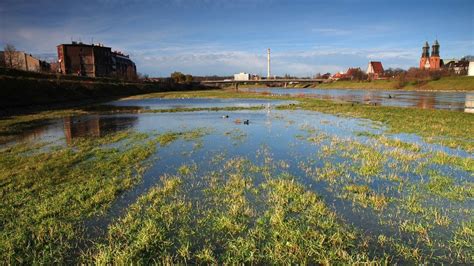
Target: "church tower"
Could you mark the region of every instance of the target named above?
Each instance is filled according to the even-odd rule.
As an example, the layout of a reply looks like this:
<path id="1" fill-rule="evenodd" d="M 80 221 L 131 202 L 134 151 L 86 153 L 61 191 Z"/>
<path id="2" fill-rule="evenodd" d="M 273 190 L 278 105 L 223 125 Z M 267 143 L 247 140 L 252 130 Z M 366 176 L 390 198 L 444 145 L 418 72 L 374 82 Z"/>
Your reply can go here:
<path id="1" fill-rule="evenodd" d="M 440 57 L 439 50 L 440 46 L 438 42 L 438 40 L 436 40 L 432 47 L 431 57 L 429 58 L 430 64 L 430 68 L 431 70 L 435 70 L 440 69 Z"/>
<path id="2" fill-rule="evenodd" d="M 423 50 L 422 55 L 420 61 L 419 69 L 430 69 L 430 59 L 429 48 L 430 48 L 428 43 L 427 41 L 422 49 Z"/>

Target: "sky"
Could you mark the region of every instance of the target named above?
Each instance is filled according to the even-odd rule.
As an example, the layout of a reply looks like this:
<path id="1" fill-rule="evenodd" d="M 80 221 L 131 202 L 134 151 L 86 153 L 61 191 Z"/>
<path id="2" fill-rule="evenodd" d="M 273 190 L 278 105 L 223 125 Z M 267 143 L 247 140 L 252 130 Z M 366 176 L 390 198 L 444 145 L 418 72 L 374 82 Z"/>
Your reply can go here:
<path id="1" fill-rule="evenodd" d="M 166 76 L 175 71 L 196 75 L 231 75 L 240 71 L 266 76 L 266 50 L 271 48 L 272 74 L 281 75 L 311 76 L 320 73 L 344 71 L 351 67 L 360 67 L 365 70 L 369 61 L 381 61 L 385 68 L 406 68 L 418 66 L 421 48 L 426 40 L 431 44 L 439 39 L 441 58 L 457 58 L 474 54 L 474 0 L 417 0 L 368 1 L 346 0 L 325 1 L 311 0 L 94 0 L 1 0 L 0 5 L 0 46 L 4 47 L 8 42 L 18 49 L 52 61 L 57 57 L 56 45 L 73 41 L 101 43 L 130 55 L 131 59 L 136 63 L 138 72 L 152 76 Z"/>

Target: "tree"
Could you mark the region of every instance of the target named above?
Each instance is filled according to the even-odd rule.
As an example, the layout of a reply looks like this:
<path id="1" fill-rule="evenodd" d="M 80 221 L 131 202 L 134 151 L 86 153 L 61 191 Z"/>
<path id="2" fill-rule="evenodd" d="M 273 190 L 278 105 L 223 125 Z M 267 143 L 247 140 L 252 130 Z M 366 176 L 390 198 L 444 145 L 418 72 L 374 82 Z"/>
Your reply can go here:
<path id="1" fill-rule="evenodd" d="M 406 72 L 406 71 L 400 68 L 389 68 L 384 71 L 384 76 L 390 78 L 395 78 L 401 74 Z"/>
<path id="2" fill-rule="evenodd" d="M 16 68 L 18 65 L 18 61 L 16 48 L 11 44 L 6 44 L 4 48 L 4 56 L 5 66 L 11 68 Z"/>
<path id="3" fill-rule="evenodd" d="M 186 81 L 186 77 L 183 73 L 179 72 L 173 72 L 171 75 L 171 79 L 176 83 L 181 83 Z"/>
<path id="4" fill-rule="evenodd" d="M 189 74 L 185 75 L 185 82 L 187 83 L 191 83 L 193 80 L 193 76 Z"/>
<path id="5" fill-rule="evenodd" d="M 357 81 L 366 80 L 367 80 L 368 76 L 368 75 L 359 68 L 352 70 L 352 79 Z"/>

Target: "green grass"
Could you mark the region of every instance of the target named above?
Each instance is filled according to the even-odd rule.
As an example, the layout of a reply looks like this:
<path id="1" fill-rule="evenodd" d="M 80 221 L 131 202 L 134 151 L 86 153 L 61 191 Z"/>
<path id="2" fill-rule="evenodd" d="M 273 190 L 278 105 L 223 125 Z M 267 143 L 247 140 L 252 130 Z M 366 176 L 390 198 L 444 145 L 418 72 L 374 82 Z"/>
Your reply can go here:
<path id="1" fill-rule="evenodd" d="M 470 152 L 474 152 L 474 140 L 469 132 L 474 132 L 474 117 L 472 114 L 441 110 L 429 110 L 413 108 L 388 107 L 384 106 L 354 105 L 314 99 L 303 99 L 301 103 L 300 107 L 304 109 L 339 115 L 368 119 L 379 122 L 388 127 L 387 133 L 408 133 L 417 134 L 424 138 L 427 142 L 437 143 L 454 148 L 461 148 Z"/>
<path id="2" fill-rule="evenodd" d="M 369 205 L 373 208 L 378 211 L 383 210 L 389 202 L 389 198 L 382 194 L 378 194 L 370 190 L 370 188 L 366 185 L 357 185 L 351 184 L 353 185 L 346 185 L 344 188 L 345 192 L 343 195 L 344 198 L 350 199 L 355 202 L 365 207 L 369 206 Z"/>
<path id="3" fill-rule="evenodd" d="M 61 263 L 67 259 L 67 253 L 73 246 L 72 240 L 79 238 L 80 232 L 80 221 L 87 217 L 103 212 L 117 196 L 121 192 L 131 187 L 139 180 L 139 176 L 144 170 L 144 161 L 154 152 L 155 146 L 148 142 L 141 144 L 125 143 L 122 150 L 107 147 L 107 144 L 117 143 L 129 137 L 131 133 L 125 132 L 103 138 L 91 140 L 83 139 L 75 141 L 74 145 L 69 147 L 54 146 L 44 151 L 36 151 L 20 144 L 1 151 L 0 162 L 0 186 L 2 230 L 0 236 L 1 261 L 13 263 Z"/>
<path id="4" fill-rule="evenodd" d="M 244 263 L 255 264 L 278 264 L 299 263 L 308 264 L 347 263 L 366 262 L 370 260 L 361 247 L 357 248 L 358 235 L 339 222 L 335 214 L 327 208 L 321 199 L 288 176 L 275 176 L 257 185 L 245 169 L 264 169 L 254 167 L 237 158 L 226 164 L 224 174 L 211 173 L 207 176 L 174 176 L 162 177 L 162 185 L 156 187 L 130 207 L 126 215 L 110 227 L 107 241 L 97 245 L 91 262 L 100 264 L 157 263 L 198 263 L 237 264 Z M 207 185 L 201 187 L 199 201 L 194 201 L 185 195 L 189 194 L 188 178 L 207 181 Z"/>
<path id="5" fill-rule="evenodd" d="M 465 182 L 461 185 L 456 185 L 453 177 L 444 176 L 436 173 L 432 173 L 429 182 L 426 184 L 428 192 L 452 200 L 464 201 L 465 200 L 474 198 L 474 183 L 470 182 Z"/>
<path id="6" fill-rule="evenodd" d="M 102 214 L 119 195 L 139 182 L 142 174 L 148 165 L 147 160 L 153 155 L 159 144 L 166 145 L 177 138 L 169 139 L 168 135 L 150 136 L 145 134 L 125 131 L 100 138 L 88 138 L 75 139 L 70 146 L 60 146 L 51 144 L 35 145 L 19 144 L 0 150 L 0 223 L 2 229 L 0 235 L 0 261 L 7 263 L 38 264 L 65 263 L 71 255 L 74 246 L 82 240 L 82 221 L 86 218 Z M 190 140 L 202 137 L 207 131 L 199 130 L 176 133 L 177 136 Z"/>

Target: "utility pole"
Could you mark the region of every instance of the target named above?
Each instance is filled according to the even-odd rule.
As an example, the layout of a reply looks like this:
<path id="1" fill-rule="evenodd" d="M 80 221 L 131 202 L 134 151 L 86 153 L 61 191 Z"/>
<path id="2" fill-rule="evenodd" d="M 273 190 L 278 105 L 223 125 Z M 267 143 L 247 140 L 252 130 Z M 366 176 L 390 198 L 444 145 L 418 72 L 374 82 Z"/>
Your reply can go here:
<path id="1" fill-rule="evenodd" d="M 270 61 L 270 48 L 268 48 L 267 51 L 267 79 L 270 79 L 271 77 Z"/>

